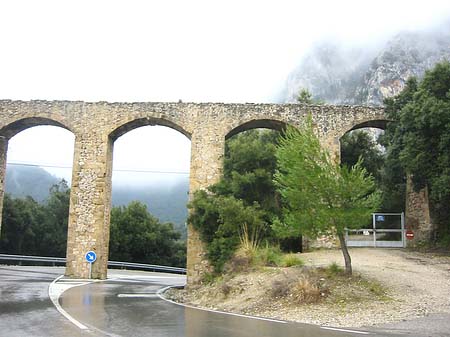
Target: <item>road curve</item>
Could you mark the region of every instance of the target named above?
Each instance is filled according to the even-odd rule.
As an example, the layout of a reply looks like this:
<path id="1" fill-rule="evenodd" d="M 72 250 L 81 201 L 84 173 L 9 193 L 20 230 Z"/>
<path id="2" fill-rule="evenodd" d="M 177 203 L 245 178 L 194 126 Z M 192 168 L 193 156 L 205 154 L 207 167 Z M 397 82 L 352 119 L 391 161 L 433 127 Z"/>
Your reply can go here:
<path id="1" fill-rule="evenodd" d="M 260 337 L 359 336 L 395 336 L 384 332 L 340 331 L 305 324 L 268 320 L 208 311 L 178 305 L 161 299 L 157 293 L 165 287 L 184 284 L 185 280 L 184 276 L 156 273 L 129 271 L 109 271 L 110 279 L 99 282 L 87 282 L 83 280 L 56 280 L 63 272 L 63 268 L 39 267 L 12 267 L 0 266 L 0 336 L 24 336 L 117 336 L 220 337 L 247 337 L 254 336 Z M 50 284 L 50 295 L 58 305 L 55 306 L 49 296 Z"/>
<path id="2" fill-rule="evenodd" d="M 252 336 L 265 337 L 275 336 L 294 337 L 302 336 L 306 337 L 337 336 L 363 336 L 368 334 L 357 331 L 353 332 L 348 330 L 340 331 L 325 329 L 317 326 L 294 323 L 207 311 L 175 304 L 160 298 L 157 293 L 164 287 L 184 284 L 185 280 L 184 276 L 171 275 L 159 273 L 117 272 L 111 272 L 108 280 L 104 282 L 97 282 L 71 288 L 63 293 L 60 299 L 61 307 L 78 322 L 82 323 L 91 333 L 112 336 L 145 336 L 226 337 L 248 337 Z"/>

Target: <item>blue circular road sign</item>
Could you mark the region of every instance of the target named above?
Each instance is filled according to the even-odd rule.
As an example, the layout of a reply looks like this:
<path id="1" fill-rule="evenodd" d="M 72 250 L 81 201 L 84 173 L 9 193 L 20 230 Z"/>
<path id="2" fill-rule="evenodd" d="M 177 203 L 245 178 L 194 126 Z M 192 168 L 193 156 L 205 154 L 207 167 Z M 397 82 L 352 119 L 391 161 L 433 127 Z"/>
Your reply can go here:
<path id="1" fill-rule="evenodd" d="M 89 251 L 85 254 L 85 258 L 88 263 L 92 263 L 96 261 L 96 253 L 93 251 Z"/>

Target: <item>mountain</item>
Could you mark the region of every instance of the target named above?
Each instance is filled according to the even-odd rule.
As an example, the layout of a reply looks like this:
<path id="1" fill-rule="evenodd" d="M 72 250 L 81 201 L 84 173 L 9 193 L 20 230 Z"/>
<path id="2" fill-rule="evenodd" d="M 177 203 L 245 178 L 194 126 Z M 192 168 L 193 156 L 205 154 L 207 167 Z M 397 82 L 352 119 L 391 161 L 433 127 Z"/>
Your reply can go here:
<path id="1" fill-rule="evenodd" d="M 45 170 L 39 167 L 31 166 L 7 165 L 7 168 L 5 180 L 5 191 L 14 197 L 19 198 L 30 196 L 38 202 L 43 202 L 48 197 L 50 188 L 54 185 L 58 183 L 60 179 L 52 175 Z"/>
<path id="2" fill-rule="evenodd" d="M 438 62 L 444 60 L 450 60 L 450 24 L 427 31 L 414 31 L 402 32 L 380 43 L 360 45 L 350 45 L 342 42 L 330 41 L 323 41 L 315 45 L 303 58 L 298 66 L 288 77 L 283 102 L 295 102 L 297 94 L 301 88 L 306 88 L 311 92 L 314 98 L 331 104 L 372 105 L 382 105 L 383 99 L 398 94 L 403 88 L 408 78 L 412 76 L 422 77 L 425 71 Z"/>
<path id="3" fill-rule="evenodd" d="M 148 211 L 162 222 L 169 222 L 173 223 L 175 228 L 181 232 L 184 238 L 186 237 L 186 229 L 185 224 L 187 217 L 187 209 L 186 205 L 188 201 L 189 179 L 185 177 L 165 183 L 157 185 L 153 184 L 143 184 L 139 185 L 131 184 L 119 184 L 113 185 L 112 196 L 112 202 L 113 206 L 117 206 L 126 205 L 132 201 L 137 200 L 147 205 Z M 7 168 L 5 184 L 5 191 L 14 197 L 21 198 L 28 196 L 41 203 L 47 199 L 51 186 L 58 183 L 61 179 L 52 175 L 42 168 L 33 166 L 28 166 L 8 165 Z"/>
<path id="4" fill-rule="evenodd" d="M 156 217 L 162 222 L 172 222 L 176 228 L 181 232 L 184 238 L 186 237 L 186 229 L 185 225 L 187 218 L 187 209 L 189 185 L 189 180 L 186 176 L 170 184 L 159 185 L 129 186 L 123 185 L 113 186 L 112 197 L 112 202 L 113 206 L 126 205 L 134 200 L 138 200 L 146 204 L 150 213 Z"/>

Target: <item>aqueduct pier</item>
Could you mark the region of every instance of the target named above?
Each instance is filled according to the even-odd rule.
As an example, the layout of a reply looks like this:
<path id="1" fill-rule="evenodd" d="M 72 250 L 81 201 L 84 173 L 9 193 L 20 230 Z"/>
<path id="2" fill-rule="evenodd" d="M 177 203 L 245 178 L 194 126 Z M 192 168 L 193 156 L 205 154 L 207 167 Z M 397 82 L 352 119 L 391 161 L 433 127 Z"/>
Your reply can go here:
<path id="1" fill-rule="evenodd" d="M 160 125 L 172 128 L 182 133 L 191 140 L 190 194 L 218 181 L 221 177 L 225 143 L 227 138 L 237 133 L 254 128 L 280 129 L 287 125 L 300 126 L 310 114 L 322 144 L 334 156 L 340 156 L 340 138 L 350 130 L 365 127 L 385 128 L 387 120 L 382 107 L 287 104 L 233 104 L 211 103 L 121 103 L 69 101 L 22 101 L 0 100 L 0 206 L 3 200 L 8 140 L 16 134 L 30 127 L 41 125 L 53 125 L 67 129 L 75 135 L 74 154 L 68 228 L 66 276 L 80 278 L 88 278 L 89 269 L 84 257 L 86 252 L 92 250 L 97 253 L 97 261 L 93 264 L 92 277 L 104 279 L 107 275 L 111 197 L 112 158 L 114 142 L 118 137 L 135 128 L 148 125 Z M 187 257 L 188 283 L 196 282 L 205 267 L 204 251 L 197 233 L 189 226 L 188 231 Z"/>

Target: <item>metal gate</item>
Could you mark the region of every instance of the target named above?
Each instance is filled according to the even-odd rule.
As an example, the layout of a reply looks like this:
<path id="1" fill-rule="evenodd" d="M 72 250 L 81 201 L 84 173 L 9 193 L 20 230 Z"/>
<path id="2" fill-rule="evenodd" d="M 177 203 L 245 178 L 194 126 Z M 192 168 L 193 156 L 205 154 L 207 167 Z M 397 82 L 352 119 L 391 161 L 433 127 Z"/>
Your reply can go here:
<path id="1" fill-rule="evenodd" d="M 365 228 L 353 230 L 349 229 L 346 230 L 346 238 L 347 246 L 352 247 L 391 247 L 402 248 L 406 247 L 404 217 L 404 213 L 372 213 L 372 228 Z"/>

